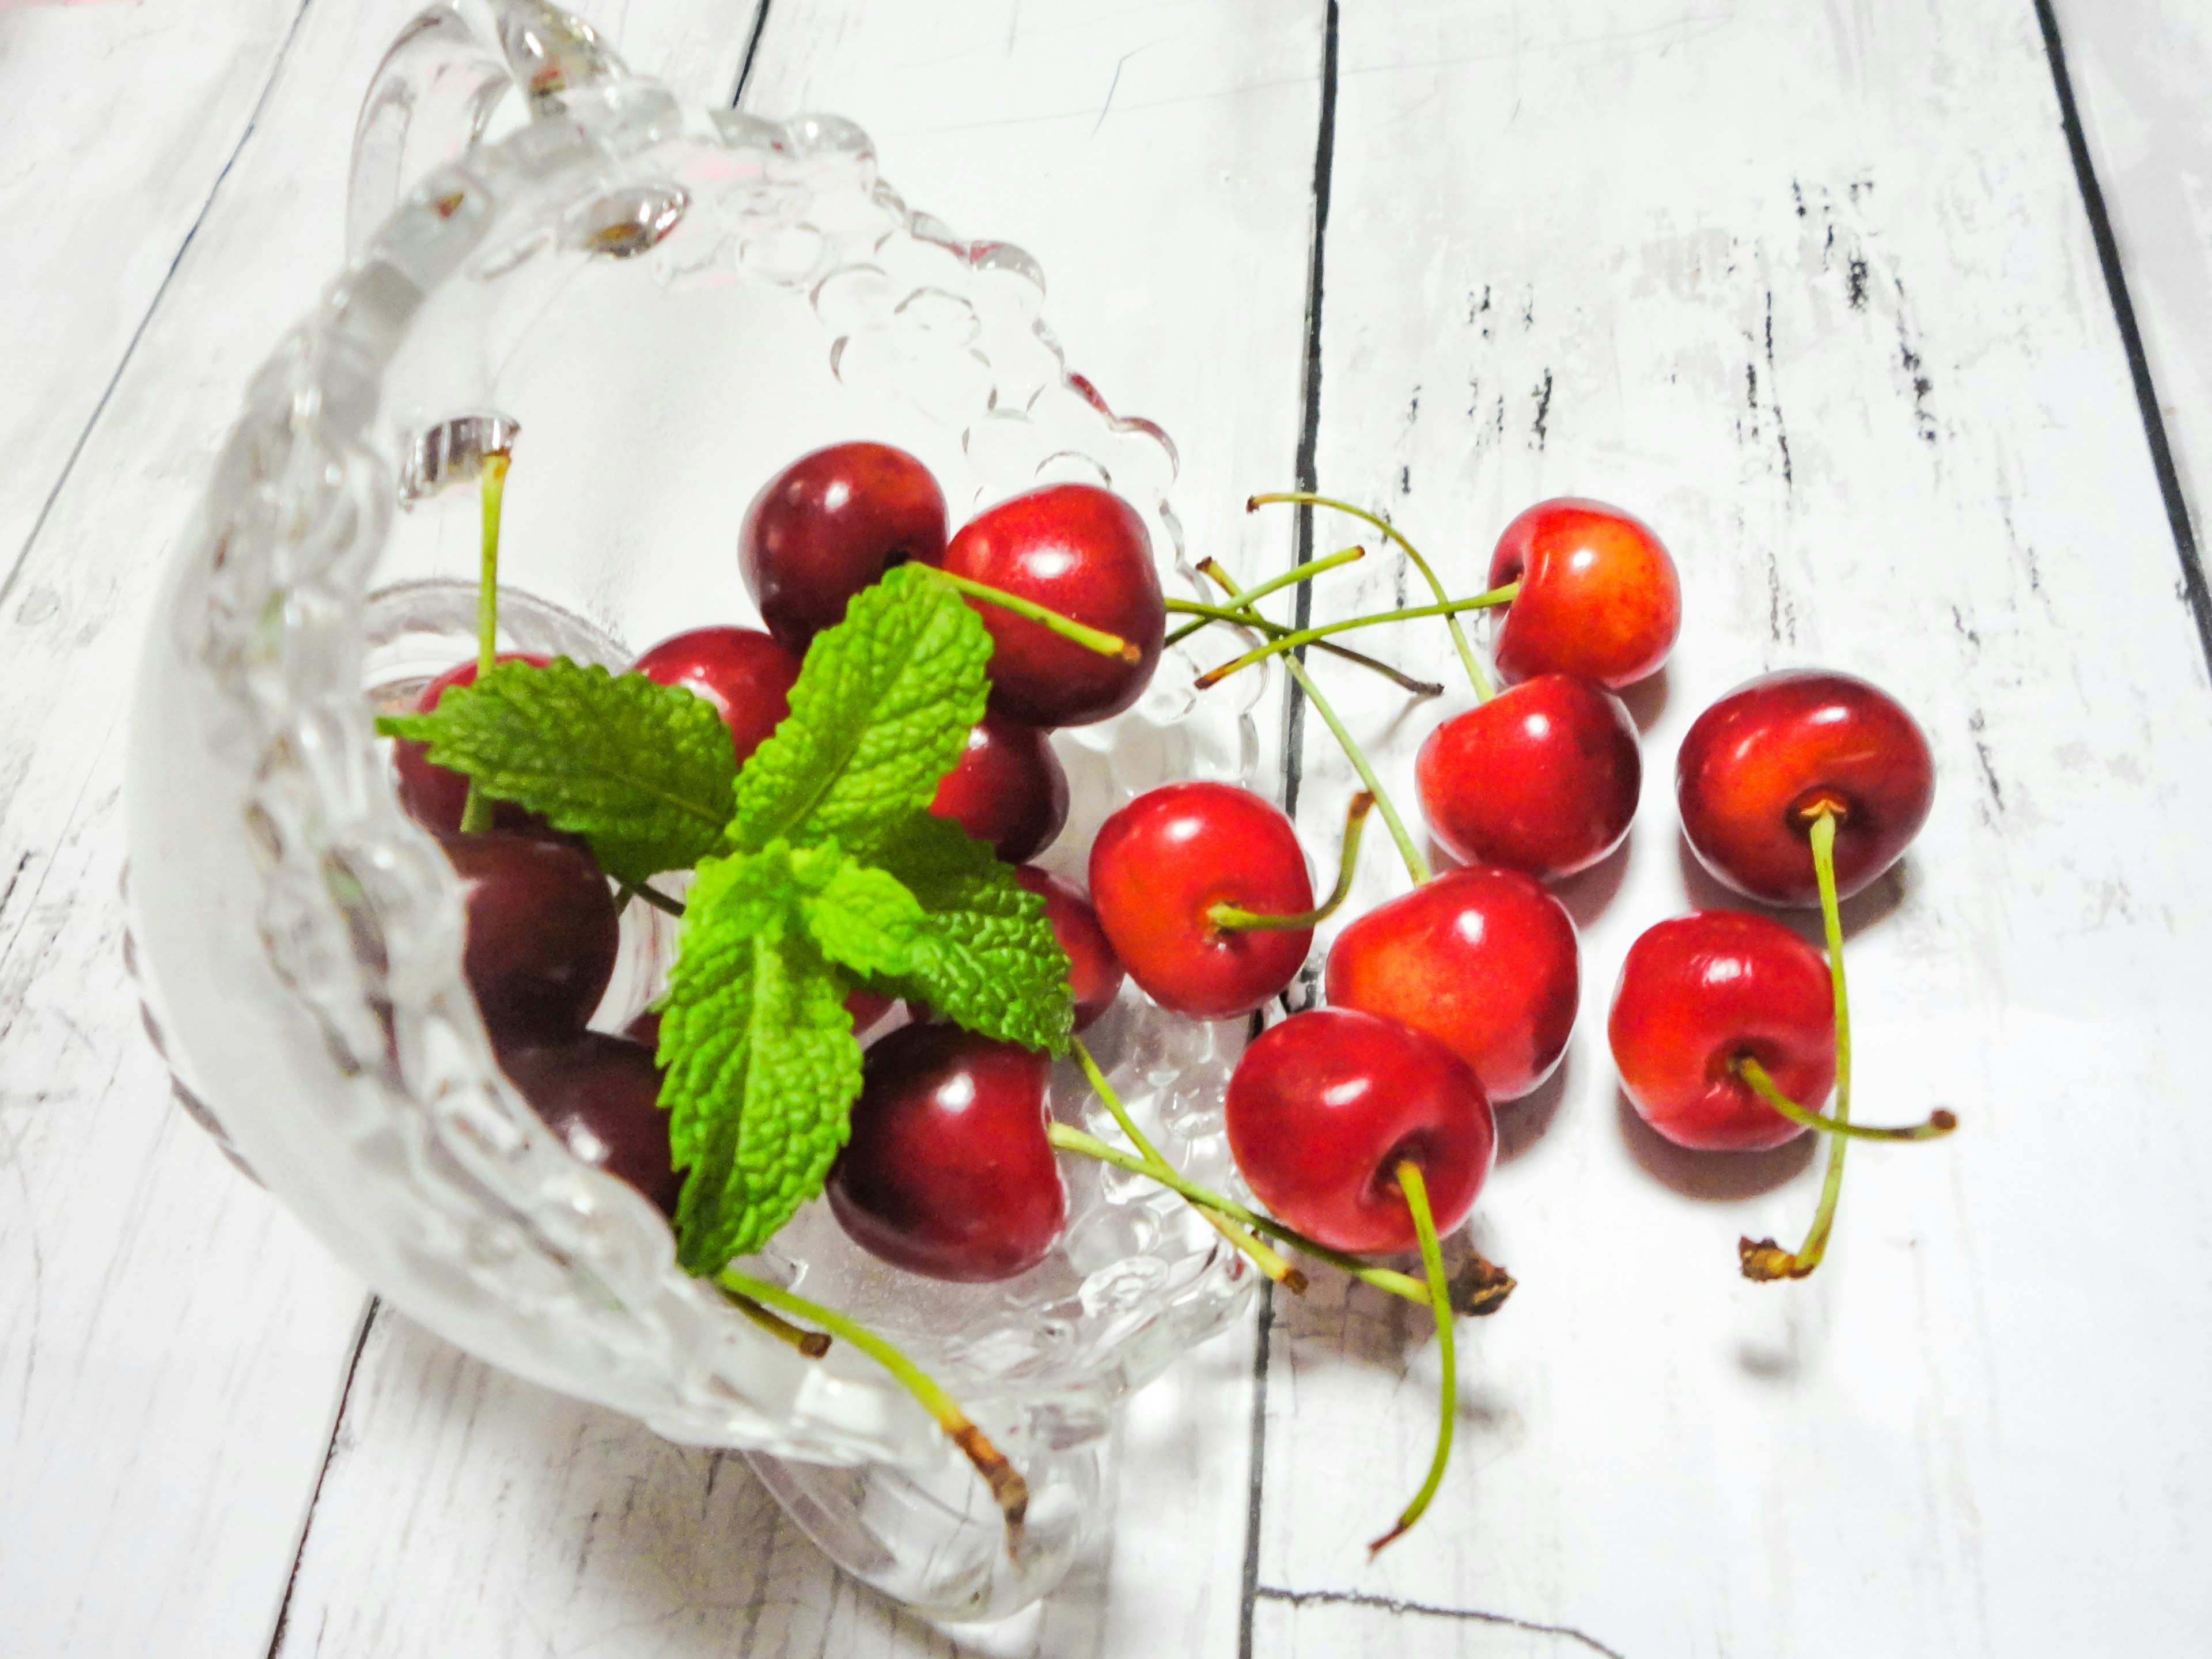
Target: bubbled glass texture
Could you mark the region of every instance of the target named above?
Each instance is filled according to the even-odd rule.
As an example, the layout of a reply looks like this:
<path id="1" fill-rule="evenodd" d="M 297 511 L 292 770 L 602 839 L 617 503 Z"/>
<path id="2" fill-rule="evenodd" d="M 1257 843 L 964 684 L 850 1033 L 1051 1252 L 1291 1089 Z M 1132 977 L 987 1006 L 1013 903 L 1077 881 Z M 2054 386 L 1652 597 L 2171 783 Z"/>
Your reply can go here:
<path id="1" fill-rule="evenodd" d="M 1104 483 L 1144 513 L 1169 591 L 1195 592 L 1170 504 L 1175 450 L 1149 423 L 1120 418 L 1063 360 L 1042 318 L 1042 275 L 1012 245 L 964 240 L 901 202 L 860 128 L 841 119 L 685 112 L 653 82 L 609 74 L 422 180 L 258 374 L 210 483 L 198 532 L 176 557 L 142 672 L 131 761 L 134 936 L 152 1017 L 187 1097 L 205 1102 L 245 1160 L 382 1294 L 451 1340 L 538 1381 L 623 1410 L 681 1442 L 759 1449 L 769 1486 L 847 1566 L 916 1603 L 968 1616 L 1004 1611 L 1048 1586 L 1076 1548 L 1097 1498 L 1096 1453 L 1120 1398 L 1235 1318 L 1251 1287 L 1243 1262 L 1173 1197 L 1097 1164 L 1067 1169 L 1071 1221 L 1062 1246 L 1031 1273 L 998 1286 L 942 1285 L 893 1271 L 853 1248 L 817 1200 L 752 1265 L 890 1334 L 941 1377 L 1032 1480 L 1029 1559 L 1010 1564 L 983 1491 L 904 1393 L 843 1344 L 816 1364 L 775 1344 L 677 1268 L 665 1224 L 630 1189 L 571 1158 L 500 1075 L 460 973 L 461 914 L 450 870 L 394 803 L 372 715 L 470 652 L 477 504 L 472 487 L 437 488 L 434 433 L 458 417 L 496 414 L 520 426 L 503 534 L 502 644 L 611 663 L 683 628 L 756 619 L 733 558 L 738 519 L 759 484 L 804 450 L 855 437 L 901 444 L 943 483 L 954 520 L 1044 481 Z M 1196 700 L 1188 658 L 1171 650 L 1146 699 L 1116 720 L 1055 735 L 1074 796 L 1068 830 L 1041 862 L 1078 878 L 1097 823 L 1133 793 L 1176 777 L 1249 775 L 1257 685 Z M 1218 1105 L 1242 1032 L 1164 1016 L 1131 988 L 1091 1035 L 1138 1120 L 1198 1179 L 1233 1187 Z M 623 967 L 595 1024 L 615 1030 L 653 994 L 673 942 L 668 923 L 631 906 Z M 1110 1139 L 1117 1132 L 1072 1066 L 1054 1071 L 1052 1111 Z"/>

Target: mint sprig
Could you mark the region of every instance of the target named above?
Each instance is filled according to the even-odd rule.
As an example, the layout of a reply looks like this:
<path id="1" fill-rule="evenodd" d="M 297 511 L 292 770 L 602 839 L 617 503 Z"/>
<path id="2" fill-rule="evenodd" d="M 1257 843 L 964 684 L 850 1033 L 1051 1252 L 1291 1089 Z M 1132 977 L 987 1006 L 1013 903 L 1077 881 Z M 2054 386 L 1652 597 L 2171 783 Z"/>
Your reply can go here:
<path id="1" fill-rule="evenodd" d="M 431 761 L 466 773 L 485 795 L 515 802 L 586 840 L 604 869 L 623 882 L 696 867 L 661 1020 L 658 1055 L 675 1164 L 687 1171 L 677 1217 L 679 1261 L 692 1273 L 710 1274 L 761 1247 L 824 1183 L 861 1085 L 861 1054 L 842 1002 L 856 983 L 912 1000 L 983 1036 L 1062 1054 L 1073 1033 L 1069 967 L 1038 898 L 983 844 L 927 810 L 985 708 L 992 639 L 971 606 L 927 568 L 908 566 L 853 599 L 843 623 L 816 637 L 788 696 L 790 714 L 739 770 L 726 726 L 712 706 L 690 691 L 570 662 L 500 664 L 471 685 L 447 690 L 435 711 L 379 721 L 386 735 L 428 743 Z"/>
<path id="2" fill-rule="evenodd" d="M 541 815 L 556 829 L 582 836 L 602 868 L 619 881 L 635 884 L 660 872 L 686 869 L 718 848 L 730 816 L 738 769 L 729 731 L 712 705 L 687 690 L 559 658 L 543 666 L 519 661 L 497 665 L 471 684 L 447 689 L 433 711 L 380 719 L 379 730 L 387 736 L 428 743 L 430 761 L 468 775 L 479 792 Z"/>

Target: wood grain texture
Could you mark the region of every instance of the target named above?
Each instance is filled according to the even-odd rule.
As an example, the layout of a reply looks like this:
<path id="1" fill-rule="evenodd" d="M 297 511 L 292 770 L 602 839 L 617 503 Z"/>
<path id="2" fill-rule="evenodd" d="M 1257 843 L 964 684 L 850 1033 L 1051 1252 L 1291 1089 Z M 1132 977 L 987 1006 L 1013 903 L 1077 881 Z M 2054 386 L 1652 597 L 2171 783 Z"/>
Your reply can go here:
<path id="1" fill-rule="evenodd" d="M 1116 1526 L 1071 1582 L 1034 1613 L 993 1632 L 939 1632 L 841 1578 L 773 1505 L 742 1461 L 671 1447 L 622 1418 L 527 1388 L 380 1317 L 309 1530 L 281 1644 L 284 1657 L 437 1650 L 483 1654 L 1051 1656 L 1230 1651 L 1235 1645 L 1247 1495 L 1245 1449 L 1252 1376 L 1249 1342 L 1233 1335 L 1204 1348 L 1133 1402 L 1113 1460 Z M 1246 520 L 1243 495 L 1289 468 L 1295 447 L 1322 8 L 1230 0 L 1102 16 L 1084 4 L 881 4 L 878 0 L 775 0 L 754 64 L 746 106 L 774 118 L 825 108 L 858 118 L 875 137 L 884 173 L 910 203 L 972 236 L 1006 236 L 1037 256 L 1052 286 L 1047 311 L 1068 356 L 1118 410 L 1157 419 L 1179 442 L 1186 466 L 1175 497 L 1194 558 L 1212 553 L 1251 572 L 1279 567 L 1289 556 L 1290 524 Z M 653 58 L 613 29 L 610 38 L 641 68 Z"/>
<path id="2" fill-rule="evenodd" d="M 1307 1600 L 1262 1597 L 1253 1650 L 1375 1655 L 1553 1651 L 1505 1620 L 1561 1627 L 1625 1655 L 2031 1655 L 2185 1650 L 2212 1606 L 2187 1557 L 2212 1502 L 2212 1437 L 2180 1380 L 2212 1358 L 2203 1183 L 2212 1137 L 2192 1103 L 2212 1050 L 2198 961 L 2212 908 L 2181 825 L 2212 810 L 2212 702 L 2030 7 L 1990 2 L 1693 8 L 1662 0 L 1346 9 L 1327 270 L 1319 477 L 1395 516 L 1464 589 L 1480 586 L 1492 538 L 1514 511 L 1548 494 L 1595 494 L 1648 515 L 1683 565 L 1686 628 L 1667 676 L 1630 699 L 1647 730 L 1644 806 L 1628 851 L 1563 890 L 1584 928 L 1583 1018 L 1563 1080 L 1504 1114 L 1509 1153 L 1478 1213 L 1475 1237 L 1522 1278 L 1515 1301 L 1463 1343 L 1460 1455 L 1431 1516 L 1370 1569 L 1361 1549 L 1417 1482 L 1431 1432 L 1434 1337 L 1373 1297 L 1309 1298 L 1279 1322 L 1270 1386 L 1261 1583 Z M 1934 818 L 1903 866 L 1848 909 L 1863 1115 L 1902 1121 L 1948 1103 L 1966 1124 L 1953 1143 L 1856 1154 L 1829 1265 L 1802 1285 L 1753 1286 L 1735 1277 L 1735 1237 L 1802 1231 L 1817 1185 L 1802 1148 L 1759 1161 L 1685 1158 L 1646 1133 L 1618 1099 L 1601 1022 L 1622 953 L 1645 925 L 1723 896 L 1683 858 L 1670 792 L 1674 744 L 1703 705 L 1762 668 L 1810 662 L 1852 668 L 1893 690 L 1928 726 L 1941 778 Z M 1337 674 L 1407 798 L 1417 742 L 1443 709 L 1405 710 Z M 1304 825 L 1330 834 L 1350 781 L 1310 731 Z M 1333 615 L 1395 599 L 1404 574 L 1376 559 L 1322 587 Z M 1441 678 L 1452 665 L 1440 631 L 1391 641 Z M 1404 875 L 1376 858 L 1364 896 L 1403 890 Z"/>
<path id="3" fill-rule="evenodd" d="M 2118 6 L 2057 0 L 2053 4 L 2096 171 L 2111 216 L 2200 550 L 2212 527 L 2212 125 L 2202 118 L 2204 88 L 2212 80 L 2212 11 L 2186 0 L 2136 0 Z"/>

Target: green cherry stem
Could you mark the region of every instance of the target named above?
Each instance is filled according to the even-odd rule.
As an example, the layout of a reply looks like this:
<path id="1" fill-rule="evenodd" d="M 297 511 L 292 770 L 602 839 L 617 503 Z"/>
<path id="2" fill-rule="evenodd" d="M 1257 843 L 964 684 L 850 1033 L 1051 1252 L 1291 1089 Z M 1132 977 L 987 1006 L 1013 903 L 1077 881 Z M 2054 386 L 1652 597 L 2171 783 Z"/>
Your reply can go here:
<path id="1" fill-rule="evenodd" d="M 936 568 L 925 566 L 934 576 L 970 599 L 999 607 L 1046 627 L 1048 630 L 1095 653 L 1133 663 L 1142 661 L 1142 653 L 1136 646 L 1114 634 L 1084 624 L 1021 596 Z"/>
<path id="2" fill-rule="evenodd" d="M 1946 1109 L 1936 1109 L 1924 1123 L 1911 1126 L 1884 1127 L 1838 1121 L 1809 1110 L 1790 1099 L 1756 1059 L 1747 1055 L 1736 1060 L 1734 1069 L 1768 1106 L 1783 1116 L 1806 1127 L 1854 1139 L 1894 1143 L 1937 1139 L 1954 1131 L 1957 1126 L 1956 1115 Z"/>
<path id="3" fill-rule="evenodd" d="M 968 1417 L 953 1397 L 896 1346 L 847 1316 L 731 1267 L 714 1277 L 721 1289 L 798 1317 L 847 1342 L 880 1364 L 918 1401 L 966 1456 L 988 1486 L 1005 1517 L 1010 1555 L 1018 1550 L 1028 1499 L 1028 1487 L 1022 1475 Z"/>
<path id="4" fill-rule="evenodd" d="M 1408 539 L 1386 520 L 1342 501 L 1307 492 L 1284 492 L 1254 495 L 1248 499 L 1247 513 L 1266 504 L 1287 503 L 1323 507 L 1347 514 L 1372 526 L 1401 548 L 1419 572 L 1439 605 L 1446 602 L 1449 595 L 1431 566 Z M 1487 702 L 1495 692 L 1455 616 L 1447 622 L 1453 641 L 1478 699 Z"/>
<path id="5" fill-rule="evenodd" d="M 1322 905 L 1304 912 L 1288 915 L 1256 914 L 1224 902 L 1214 904 L 1206 913 L 1208 921 L 1216 927 L 1231 931 L 1251 930 L 1294 931 L 1315 927 L 1332 915 L 1348 897 L 1356 872 L 1357 860 L 1365 820 L 1376 802 L 1373 794 L 1364 791 L 1355 794 L 1348 805 L 1337 881 L 1332 893 Z"/>
<path id="6" fill-rule="evenodd" d="M 1431 605 L 1407 608 L 1357 617 L 1284 633 L 1241 656 L 1199 675 L 1194 683 L 1200 690 L 1210 687 L 1233 674 L 1268 658 L 1323 641 L 1334 635 L 1370 626 L 1442 616 L 1451 617 L 1462 611 L 1510 604 L 1518 595 L 1517 581 L 1460 600 L 1445 599 Z M 1486 702 L 1495 692 L 1478 687 L 1478 696 Z"/>
<path id="7" fill-rule="evenodd" d="M 683 902 L 661 892 L 645 881 L 635 884 L 623 883 L 619 886 L 618 896 L 623 902 L 635 896 L 673 918 L 683 919 L 687 910 Z"/>
<path id="8" fill-rule="evenodd" d="M 1327 572 L 1364 559 L 1367 553 L 1364 546 L 1355 545 L 1340 550 L 1323 558 L 1310 561 L 1264 580 L 1243 591 L 1242 604 L 1246 606 L 1255 605 L 1257 601 L 1285 588 L 1309 581 Z"/>
<path id="9" fill-rule="evenodd" d="M 483 457 L 480 472 L 481 530 L 477 672 L 479 679 L 489 674 L 497 662 L 498 571 L 501 522 L 504 483 L 512 459 L 504 451 L 495 451 Z M 495 811 L 491 800 L 471 780 L 459 828 L 462 833 L 482 834 L 492 829 Z"/>
<path id="10" fill-rule="evenodd" d="M 1448 1464 L 1454 1437 L 1457 1399 L 1455 1334 L 1438 1237 L 1419 1166 L 1408 1159 L 1398 1166 L 1397 1179 L 1413 1219 L 1439 1340 L 1441 1370 L 1441 1402 L 1437 1437 L 1429 1471 L 1421 1487 L 1389 1530 L 1370 1544 L 1370 1559 L 1405 1533 L 1421 1518 L 1439 1487 Z"/>
<path id="11" fill-rule="evenodd" d="M 1832 987 L 1837 1064 L 1835 1105 L 1829 1122 L 1831 1129 L 1849 1124 L 1851 1081 L 1849 1014 L 1838 899 L 1836 890 L 1833 851 L 1839 808 L 1824 801 L 1812 809 L 1808 829 L 1821 905 Z M 1828 1162 L 1815 1217 L 1804 1242 L 1794 1255 L 1781 1250 L 1774 1240 L 1739 1239 L 1740 1261 L 1744 1276 L 1760 1282 L 1809 1276 L 1822 1260 L 1832 1231 L 1850 1136 L 1832 1132 Z"/>
<path id="12" fill-rule="evenodd" d="M 1173 646 L 1210 623 L 1223 623 L 1252 629 L 1273 641 L 1294 630 L 1249 610 L 1237 610 L 1172 598 L 1165 602 L 1169 612 L 1188 616 L 1195 619 L 1170 632 L 1164 643 Z M 1411 694 L 1420 696 L 1441 696 L 1443 688 L 1439 683 L 1419 678 L 1376 657 L 1328 640 L 1314 641 L 1318 649 L 1382 676 Z"/>
<path id="13" fill-rule="evenodd" d="M 1127 1166 L 1157 1180 L 1176 1173 L 1131 1118 L 1085 1044 L 1076 1038 L 1072 1048 L 1086 1078 L 1139 1156 Z M 1218 1207 L 1189 1200 L 1203 1218 L 1273 1282 L 1281 1284 L 1296 1294 L 1303 1294 L 1308 1287 L 1308 1279 L 1276 1252 L 1234 1224 Z M 1108 1145 L 1085 1135 L 1082 1139 L 1104 1148 Z"/>
<path id="14" fill-rule="evenodd" d="M 806 1358 L 818 1359 L 828 1352 L 832 1344 L 830 1337 L 821 1332 L 807 1332 L 791 1323 L 750 1297 L 718 1284 L 722 1294 L 751 1322 L 779 1340 L 798 1351 Z"/>
<path id="15" fill-rule="evenodd" d="M 1293 648 L 1283 655 L 1284 666 L 1337 740 L 1368 793 L 1373 797 L 1410 875 L 1417 885 L 1428 880 L 1432 872 L 1359 744 L 1355 741 Z M 1244 594 L 1218 563 L 1210 560 L 1201 568 L 1230 597 L 1232 603 L 1241 603 Z"/>

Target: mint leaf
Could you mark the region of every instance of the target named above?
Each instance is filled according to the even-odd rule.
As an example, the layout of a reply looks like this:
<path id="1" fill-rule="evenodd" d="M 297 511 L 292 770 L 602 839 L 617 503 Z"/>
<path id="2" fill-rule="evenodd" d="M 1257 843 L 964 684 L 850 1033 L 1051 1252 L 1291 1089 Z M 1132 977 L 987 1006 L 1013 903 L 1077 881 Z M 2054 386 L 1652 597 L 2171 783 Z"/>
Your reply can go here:
<path id="1" fill-rule="evenodd" d="M 830 1164 L 849 1133 L 849 1109 L 861 1086 L 861 1056 L 842 1002 L 848 988 L 799 924 L 802 892 L 817 872 L 830 879 L 849 861 L 831 848 L 810 859 L 783 846 L 758 856 L 706 860 L 690 893 L 681 949 L 664 1000 L 658 1057 L 665 1069 L 659 1100 L 669 1111 L 672 1154 L 688 1171 L 677 1218 L 679 1261 L 694 1274 L 710 1273 L 762 1246 L 799 1206 L 820 1192 Z"/>
<path id="2" fill-rule="evenodd" d="M 864 915 L 857 906 L 835 917 L 841 936 L 824 932 L 823 919 L 838 890 L 826 887 L 810 913 L 810 924 L 823 948 L 896 994 L 925 1001 L 938 1013 L 984 1036 L 1059 1054 L 1068 1049 L 1073 1017 L 1069 963 L 1047 920 L 1043 900 L 1019 886 L 1012 867 L 999 861 L 988 844 L 972 840 L 956 824 L 916 810 L 888 825 L 878 852 L 880 875 L 895 882 L 913 901 L 914 913 L 886 902 L 880 888 L 869 890 L 880 909 Z M 877 927 L 884 939 L 867 960 L 846 940 Z"/>
<path id="3" fill-rule="evenodd" d="M 756 851 L 781 837 L 804 845 L 832 837 L 862 860 L 875 860 L 892 825 L 911 810 L 927 807 L 984 711 L 992 640 L 973 608 L 923 567 L 901 566 L 851 600 L 844 621 L 816 637 L 789 696 L 790 715 L 749 759 L 738 782 L 729 841 L 740 850 Z"/>
<path id="4" fill-rule="evenodd" d="M 737 765 L 729 731 L 712 705 L 687 690 L 559 658 L 543 666 L 519 661 L 498 665 L 472 684 L 447 690 L 433 712 L 379 720 L 385 735 L 428 743 L 430 761 L 469 775 L 483 793 L 540 814 L 557 829 L 583 836 L 603 869 L 620 881 L 638 883 L 659 872 L 688 868 L 716 848 L 731 811 Z"/>

